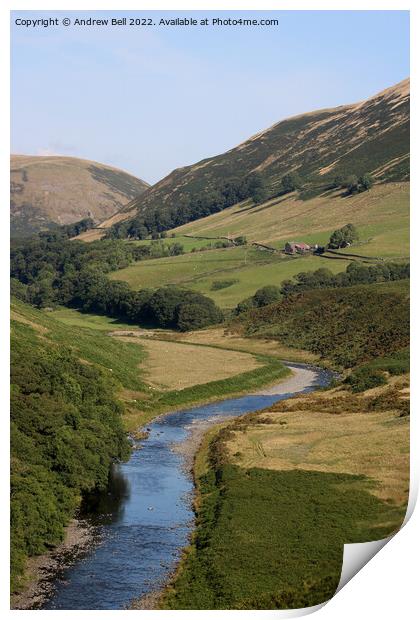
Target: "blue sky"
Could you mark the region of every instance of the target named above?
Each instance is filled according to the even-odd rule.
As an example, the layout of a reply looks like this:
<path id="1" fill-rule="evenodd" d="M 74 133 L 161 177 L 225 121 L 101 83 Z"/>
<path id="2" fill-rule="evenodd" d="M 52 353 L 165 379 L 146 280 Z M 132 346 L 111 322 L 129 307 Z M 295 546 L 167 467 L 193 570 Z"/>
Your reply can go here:
<path id="1" fill-rule="evenodd" d="M 405 11 L 282 11 L 241 12 L 223 11 L 143 12 L 15 11 L 12 15 L 12 153 L 58 154 L 92 159 L 124 169 L 153 184 L 175 168 L 190 164 L 233 147 L 253 134 L 286 117 L 319 108 L 329 107 L 361 100 L 409 76 L 409 14 Z M 222 13 L 224 17 L 278 18 L 280 26 L 262 27 L 77 27 L 25 28 L 14 25 L 15 18 L 108 18 L 125 16 L 161 18 L 189 16 L 214 18 Z"/>

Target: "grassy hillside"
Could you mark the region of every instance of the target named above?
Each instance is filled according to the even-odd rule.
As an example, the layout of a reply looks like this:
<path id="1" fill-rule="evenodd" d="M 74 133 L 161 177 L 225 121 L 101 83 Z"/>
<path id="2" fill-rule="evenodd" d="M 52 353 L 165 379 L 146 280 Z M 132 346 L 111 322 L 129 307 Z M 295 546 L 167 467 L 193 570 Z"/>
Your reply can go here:
<path id="1" fill-rule="evenodd" d="M 223 154 L 177 170 L 148 190 L 134 202 L 130 208 L 124 210 L 124 218 L 144 218 L 150 230 L 157 222 L 166 229 L 173 227 L 173 222 L 182 219 L 183 224 L 228 206 L 225 200 L 219 203 L 227 181 L 244 179 L 252 173 L 260 173 L 270 196 L 278 195 L 281 190 L 281 178 L 290 172 L 297 173 L 303 181 L 303 196 L 318 195 L 327 190 L 338 176 L 372 174 L 377 181 L 401 181 L 409 178 L 409 80 L 405 80 L 363 102 L 309 113 L 287 119 L 257 134 L 238 146 Z"/>
<path id="2" fill-rule="evenodd" d="M 59 224 L 69 224 L 90 216 L 98 222 L 110 216 L 131 200 L 146 190 L 149 184 L 123 171 L 100 163 L 70 157 L 11 155 L 11 235 L 26 235 Z"/>
<path id="3" fill-rule="evenodd" d="M 409 426 L 405 411 L 408 380 L 397 378 L 391 386 L 353 396 L 342 390 L 309 394 L 277 403 L 267 411 L 247 415 L 207 434 L 195 461 L 197 526 L 195 537 L 173 582 L 161 598 L 159 607 L 166 609 L 283 609 L 309 606 L 326 601 L 333 595 L 341 576 L 343 543 L 362 542 L 383 538 L 399 528 L 403 520 L 408 498 L 409 472 Z"/>
<path id="4" fill-rule="evenodd" d="M 129 446 L 121 418 L 123 409 L 117 397 L 119 386 L 118 375 L 123 376 L 121 359 L 115 359 L 118 346 L 111 342 L 105 347 L 82 334 L 69 336 L 68 331 L 52 320 L 43 320 L 42 314 L 18 303 L 12 309 L 11 360 L 11 590 L 16 591 L 24 585 L 27 558 L 47 552 L 63 539 L 65 527 L 73 516 L 83 493 L 107 486 L 110 463 L 129 456 Z M 132 356 L 125 365 L 133 371 L 134 361 Z M 133 374 L 125 380 L 130 384 L 134 379 Z M 111 363 L 115 368 L 115 379 L 110 369 Z M 141 350 L 137 352 L 137 359 L 141 358 Z"/>
<path id="5" fill-rule="evenodd" d="M 72 350 L 77 357 L 86 363 L 97 365 L 111 382 L 117 381 L 121 388 L 142 390 L 146 388 L 146 382 L 142 379 L 139 367 L 145 360 L 145 353 L 141 347 L 135 344 L 119 342 L 109 337 L 101 331 L 92 329 L 86 329 L 86 323 L 81 319 L 79 327 L 67 325 L 55 319 L 54 313 L 41 311 L 19 301 L 13 301 L 11 311 L 12 324 L 22 324 L 30 328 L 44 340 L 53 344 L 67 347 Z M 79 312 L 80 317 L 84 317 Z M 91 327 L 88 322 L 87 327 Z"/>
<path id="6" fill-rule="evenodd" d="M 161 330 L 137 330 L 132 326 L 98 315 L 81 313 L 71 309 L 59 309 L 55 311 L 41 311 L 17 301 L 12 304 L 12 320 L 33 330 L 51 343 L 67 347 L 82 361 L 99 367 L 106 378 L 116 386 L 117 393 L 124 407 L 123 422 L 126 430 L 134 430 L 161 412 L 204 402 L 208 402 L 255 389 L 262 385 L 277 381 L 289 373 L 277 356 L 259 351 L 236 350 L 227 343 L 216 348 L 213 343 L 173 340 L 172 333 Z M 180 360 L 184 360 L 184 373 L 180 369 Z M 114 330 L 114 337 L 108 334 Z"/>
<path id="7" fill-rule="evenodd" d="M 332 231 L 350 222 L 356 225 L 360 233 L 362 244 L 360 253 L 386 257 L 407 256 L 409 240 L 409 183 L 389 183 L 375 186 L 369 191 L 353 196 L 342 197 L 340 192 L 330 192 L 306 201 L 299 200 L 296 195 L 271 200 L 261 205 L 253 207 L 246 202 L 180 227 L 173 231 L 176 235 L 203 236 L 212 237 L 245 235 L 250 243 L 254 241 L 282 248 L 285 242 L 292 240 L 323 244 L 327 242 Z"/>
<path id="8" fill-rule="evenodd" d="M 306 201 L 299 200 L 294 196 L 268 202 L 252 209 L 244 203 L 184 226 L 173 231 L 176 237 L 169 236 L 163 243 L 180 242 L 187 254 L 138 262 L 111 275 L 113 279 L 126 281 L 134 289 L 155 286 L 156 282 L 164 284 L 181 284 L 210 296 L 222 308 L 231 308 L 264 285 L 278 284 L 300 272 L 326 267 L 335 273 L 343 271 L 349 263 L 344 260 L 312 256 L 288 257 L 258 250 L 250 244 L 254 241 L 282 249 L 286 241 L 294 240 L 312 243 L 325 244 L 334 230 L 349 222 L 355 223 L 360 235 L 360 243 L 341 253 L 354 253 L 386 259 L 405 258 L 409 256 L 409 183 L 390 183 L 374 186 L 369 192 L 344 198 L 336 192 Z M 192 248 L 199 249 L 218 242 L 214 238 L 245 235 L 249 245 L 232 248 L 207 250 L 190 253 Z M 215 289 L 216 281 L 227 281 L 228 287 Z M 150 240 L 129 243 L 150 244 Z"/>

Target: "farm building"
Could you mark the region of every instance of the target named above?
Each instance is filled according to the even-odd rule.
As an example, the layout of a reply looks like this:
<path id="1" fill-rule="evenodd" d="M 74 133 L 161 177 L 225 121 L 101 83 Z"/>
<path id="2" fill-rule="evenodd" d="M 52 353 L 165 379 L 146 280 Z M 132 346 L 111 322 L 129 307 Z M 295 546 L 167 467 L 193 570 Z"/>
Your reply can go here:
<path id="1" fill-rule="evenodd" d="M 303 254 L 311 251 L 311 246 L 305 243 L 291 242 L 287 242 L 284 249 L 285 253 L 290 254 L 297 254 L 295 253 Z"/>

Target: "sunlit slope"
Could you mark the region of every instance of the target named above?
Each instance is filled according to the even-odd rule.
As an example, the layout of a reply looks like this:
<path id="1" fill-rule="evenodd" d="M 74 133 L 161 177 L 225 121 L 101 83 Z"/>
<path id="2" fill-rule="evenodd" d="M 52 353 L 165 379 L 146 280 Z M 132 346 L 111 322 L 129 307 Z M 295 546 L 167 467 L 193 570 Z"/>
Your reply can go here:
<path id="1" fill-rule="evenodd" d="M 296 172 L 302 179 L 304 192 L 313 195 L 319 195 L 328 188 L 337 176 L 359 175 L 369 172 L 378 181 L 403 181 L 409 178 L 409 116 L 410 84 L 408 78 L 364 101 L 335 108 L 313 111 L 283 120 L 260 132 L 227 152 L 203 160 L 193 165 L 177 169 L 143 193 L 123 215 L 124 219 L 130 219 L 155 212 L 161 221 L 173 220 L 174 214 L 179 213 L 180 208 L 187 207 L 190 222 L 201 215 L 196 202 L 220 189 L 226 181 L 233 179 L 243 179 L 255 171 L 262 176 L 269 194 L 273 196 L 279 193 L 282 177 L 289 172 Z"/>
<path id="2" fill-rule="evenodd" d="M 148 260 L 137 263 L 111 274 L 111 279 L 127 281 L 133 289 L 156 287 L 158 285 L 175 284 L 199 291 L 211 297 L 223 308 L 233 308 L 239 301 L 252 294 L 259 288 L 267 284 L 279 284 L 284 280 L 300 272 L 327 266 L 334 272 L 344 270 L 349 261 L 343 260 L 335 260 L 327 261 L 315 256 L 295 257 L 284 257 L 280 255 L 272 255 L 252 248 L 240 247 L 231 249 L 212 250 L 172 257 Z M 213 290 L 214 281 L 227 280 L 231 282 L 227 287 L 220 290 Z"/>
<path id="3" fill-rule="evenodd" d="M 295 196 L 274 199 L 256 207 L 245 202 L 197 221 L 189 223 L 173 230 L 178 235 L 192 235 L 213 237 L 246 235 L 249 242 L 254 241 L 276 245 L 283 241 L 292 240 L 325 243 L 331 231 L 350 222 L 357 226 L 364 241 L 368 241 L 363 248 L 363 252 L 373 249 L 386 256 L 408 255 L 409 213 L 409 184 L 405 182 L 375 185 L 370 191 L 353 196 L 342 197 L 339 192 L 328 193 L 304 202 Z"/>
<path id="4" fill-rule="evenodd" d="M 230 308 L 262 286 L 270 284 L 276 285 L 300 272 L 325 267 L 336 273 L 345 269 L 349 263 L 345 260 L 331 259 L 313 256 L 288 257 L 259 250 L 250 245 L 254 240 L 280 249 L 288 239 L 323 244 L 327 242 L 332 231 L 349 222 L 355 223 L 360 233 L 361 243 L 349 250 L 360 254 L 388 259 L 408 258 L 409 254 L 409 183 L 393 183 L 374 186 L 372 190 L 356 196 L 343 198 L 337 194 L 319 197 L 306 201 L 298 200 L 294 197 L 268 203 L 251 209 L 246 206 L 236 206 L 214 215 L 176 229 L 176 240 L 182 241 L 181 236 L 192 235 L 212 237 L 246 235 L 249 245 L 234 248 L 211 250 L 138 262 L 111 275 L 113 279 L 126 281 L 135 289 L 153 287 L 164 284 L 177 284 L 200 291 L 213 298 L 221 307 Z M 221 280 L 228 280 L 228 286 L 214 291 L 214 283 Z M 197 240 L 198 247 L 202 240 Z"/>

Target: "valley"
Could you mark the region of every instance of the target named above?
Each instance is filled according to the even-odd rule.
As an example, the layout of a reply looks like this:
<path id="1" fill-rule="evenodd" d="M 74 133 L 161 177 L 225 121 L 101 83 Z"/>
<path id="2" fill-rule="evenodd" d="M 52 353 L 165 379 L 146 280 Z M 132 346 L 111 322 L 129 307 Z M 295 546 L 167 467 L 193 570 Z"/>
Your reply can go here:
<path id="1" fill-rule="evenodd" d="M 67 526 L 88 499 L 98 508 L 102 541 L 55 582 L 53 597 L 39 605 L 49 609 L 147 607 L 147 596 L 153 593 L 151 607 L 166 609 L 285 609 L 318 604 L 333 595 L 340 576 L 343 543 L 380 539 L 399 529 L 404 518 L 409 482 L 409 173 L 408 128 L 409 83 L 407 79 L 365 101 L 284 119 L 225 153 L 176 170 L 151 187 L 119 170 L 70 158 L 17 158 L 13 168 L 11 282 L 12 292 L 12 506 L 14 525 L 12 541 L 12 592 L 24 591 L 29 559 L 47 553 L 62 542 Z M 88 575 L 103 576 L 91 589 Z"/>

